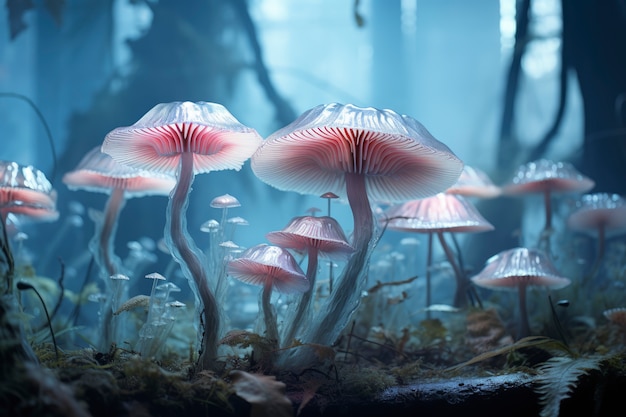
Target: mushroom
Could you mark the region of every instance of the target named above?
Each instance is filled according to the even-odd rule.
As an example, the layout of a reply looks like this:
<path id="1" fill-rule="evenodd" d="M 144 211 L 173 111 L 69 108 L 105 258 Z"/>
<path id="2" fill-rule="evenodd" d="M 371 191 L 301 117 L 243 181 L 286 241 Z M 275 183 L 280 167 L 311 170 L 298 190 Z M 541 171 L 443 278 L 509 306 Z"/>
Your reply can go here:
<path id="1" fill-rule="evenodd" d="M 430 294 L 430 267 L 432 263 L 432 235 L 436 234 L 448 261 L 453 268 L 456 280 L 456 289 L 453 304 L 456 308 L 466 306 L 468 285 L 465 273 L 461 268 L 445 239 L 444 232 L 458 233 L 463 232 L 482 232 L 494 230 L 494 226 L 481 215 L 471 202 L 460 195 L 451 194 L 444 192 L 428 198 L 411 200 L 399 205 L 388 208 L 385 213 L 385 221 L 389 229 L 408 232 L 429 233 L 429 240 L 427 274 L 427 306 L 431 305 Z"/>
<path id="2" fill-rule="evenodd" d="M 278 246 L 260 244 L 245 250 L 239 258 L 229 261 L 227 265 L 227 273 L 234 278 L 246 283 L 262 286 L 261 306 L 267 339 L 279 347 L 280 343 L 276 317 L 270 302 L 273 289 L 285 294 L 304 293 L 310 289 L 310 283 L 292 255 L 286 250 Z"/>
<path id="3" fill-rule="evenodd" d="M 269 242 L 280 247 L 293 249 L 302 252 L 306 251 L 308 260 L 306 275 L 311 287 L 315 289 L 315 284 L 318 266 L 318 255 L 324 256 L 334 259 L 345 259 L 355 251 L 349 244 L 341 226 L 334 218 L 326 216 L 302 216 L 294 217 L 284 229 L 268 233 L 266 237 Z M 308 291 L 302 295 L 295 314 L 289 325 L 285 338 L 285 342 L 291 342 L 300 326 L 305 314 L 309 309 L 311 297 L 314 291 Z"/>
<path id="4" fill-rule="evenodd" d="M 330 192 L 347 198 L 353 217 L 352 242 L 355 252 L 349 260 L 320 320 L 311 324 L 307 340 L 322 344 L 331 344 L 346 325 L 352 312 L 357 308 L 364 282 L 362 273 L 369 257 L 374 230 L 374 222 L 370 200 L 397 201 L 430 196 L 442 191 L 454 184 L 460 174 L 463 164 L 445 145 L 434 138 L 425 127 L 411 117 L 398 114 L 392 111 L 331 103 L 315 107 L 305 112 L 293 122 L 269 136 L 251 158 L 252 169 L 259 179 L 281 190 L 317 195 Z"/>
<path id="5" fill-rule="evenodd" d="M 494 198 L 500 196 L 502 192 L 501 188 L 493 183 L 492 181 L 486 173 L 478 168 L 467 165 L 464 165 L 461 175 L 455 184 L 446 190 L 446 193 L 461 195 L 467 197 Z"/>
<path id="6" fill-rule="evenodd" d="M 107 277 L 118 273 L 120 269 L 119 260 L 115 259 L 113 247 L 119 216 L 125 204 L 125 199 L 150 195 L 168 195 L 176 183 L 173 176 L 153 173 L 119 164 L 107 154 L 101 152 L 100 146 L 90 150 L 81 160 L 75 169 L 65 174 L 62 180 L 70 190 L 83 190 L 108 194 L 109 196 L 107 200 L 101 222 L 97 222 L 96 231 L 89 245 L 90 249 L 94 255 L 94 260 L 101 270 L 102 276 Z M 112 306 L 115 312 L 120 306 Z"/>
<path id="7" fill-rule="evenodd" d="M 541 159 L 520 166 L 511 181 L 502 187 L 503 194 L 510 196 L 532 194 L 542 194 L 544 202 L 545 222 L 540 241 L 546 243 L 549 249 L 549 235 L 552 229 L 552 196 L 556 194 L 571 193 L 585 193 L 594 187 L 595 182 L 582 174 L 571 164 L 566 162 L 557 162 L 546 159 Z"/>
<path id="8" fill-rule="evenodd" d="M 521 339 L 530 335 L 526 298 L 527 287 L 531 286 L 544 287 L 552 289 L 559 289 L 567 286 L 571 283 L 570 279 L 560 276 L 551 262 L 544 252 L 534 248 L 519 247 L 503 251 L 487 260 L 485 267 L 476 275 L 471 278 L 472 282 L 481 287 L 492 289 L 518 290 L 519 300 L 519 324 L 517 338 Z"/>
<path id="9" fill-rule="evenodd" d="M 589 235 L 597 239 L 597 248 L 594 262 L 589 274 L 585 276 L 585 282 L 588 278 L 593 278 L 597 272 L 604 256 L 606 239 L 621 234 L 626 233 L 626 200 L 617 194 L 599 193 L 583 195 L 577 203 L 575 209 L 569 216 L 567 220 L 568 227 L 572 229 Z"/>
<path id="10" fill-rule="evenodd" d="M 7 270 L 5 274 L 7 283 L 7 287 L 4 293 L 9 294 L 13 292 L 13 285 L 14 261 L 7 231 L 9 215 L 25 217 L 35 221 L 54 221 L 58 219 L 59 214 L 56 208 L 56 193 L 45 174 L 32 166 L 26 166 L 10 161 L 0 161 L 0 226 L 2 230 L 2 240 L 0 246 L 7 263 Z"/>
<path id="11" fill-rule="evenodd" d="M 201 370 L 208 369 L 215 359 L 220 328 L 220 319 L 216 301 L 204 266 L 203 255 L 189 235 L 186 226 L 186 210 L 193 180 L 196 174 L 228 169 L 238 170 L 262 142 L 260 135 L 253 129 L 243 125 L 223 105 L 207 102 L 172 102 L 157 104 L 132 126 L 116 128 L 106 135 L 102 149 L 120 163 L 142 169 L 176 175 L 177 181 L 168 203 L 165 233 L 165 240 L 174 258 L 180 265 L 193 290 L 198 311 L 202 311 L 204 330 L 200 332 L 202 337 L 197 367 Z"/>

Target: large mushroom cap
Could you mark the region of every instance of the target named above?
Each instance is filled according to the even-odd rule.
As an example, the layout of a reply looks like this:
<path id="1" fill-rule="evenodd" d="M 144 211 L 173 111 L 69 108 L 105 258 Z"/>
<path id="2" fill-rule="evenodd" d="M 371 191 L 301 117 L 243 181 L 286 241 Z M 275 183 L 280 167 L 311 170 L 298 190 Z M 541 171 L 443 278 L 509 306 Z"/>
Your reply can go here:
<path id="1" fill-rule="evenodd" d="M 601 227 L 606 236 L 612 236 L 626 232 L 626 200 L 617 194 L 599 193 L 582 195 L 578 202 L 577 207 L 570 215 L 567 220 L 567 224 L 572 229 L 586 233 L 593 236 L 597 236 Z"/>
<path id="2" fill-rule="evenodd" d="M 595 182 L 589 178 L 581 174 L 572 164 L 565 162 L 557 162 L 546 159 L 541 159 L 520 166 L 511 181 L 502 187 L 503 194 L 513 195 L 533 193 L 542 193 L 548 191 L 552 193 L 584 192 L 588 191 L 594 187 Z"/>
<path id="3" fill-rule="evenodd" d="M 263 244 L 259 244 L 244 251 L 240 257 L 229 262 L 227 266 L 227 273 L 238 280 L 251 284 L 264 286 L 268 282 L 280 292 L 288 294 L 305 292 L 309 289 L 310 284 L 304 273 L 290 253 L 281 247 Z"/>
<path id="4" fill-rule="evenodd" d="M 174 176 L 151 172 L 119 164 L 107 154 L 101 152 L 100 147 L 96 147 L 87 153 L 82 159 L 74 170 L 65 174 L 62 181 L 72 190 L 82 189 L 87 191 L 107 193 L 116 188 L 123 189 L 127 197 L 138 197 L 146 195 L 168 195 L 176 183 Z"/>
<path id="5" fill-rule="evenodd" d="M 558 289 L 569 285 L 571 281 L 567 278 L 561 276 L 546 255 L 541 250 L 519 247 L 503 251 L 489 259 L 482 271 L 470 279 L 478 286 L 495 289 L 516 289 L 520 286 L 543 286 Z"/>
<path id="6" fill-rule="evenodd" d="M 41 221 L 54 221 L 60 215 L 56 209 L 56 193 L 45 174 L 32 166 L 26 166 L 10 161 L 0 161 L 0 210 L 5 218 L 8 213 L 25 216 L 31 219 Z"/>
<path id="7" fill-rule="evenodd" d="M 253 129 L 241 124 L 223 105 L 206 102 L 171 102 L 157 104 L 132 126 L 117 128 L 107 134 L 102 147 L 102 151 L 112 156 L 117 162 L 137 168 L 171 174 L 176 174 L 179 165 L 180 153 L 191 151 L 194 155 L 194 174 L 227 169 L 240 169 L 245 161 L 250 157 L 262 142 L 260 135 Z"/>
<path id="8" fill-rule="evenodd" d="M 354 248 L 347 242 L 347 238 L 340 225 L 334 218 L 326 216 L 301 216 L 299 217 L 294 217 L 283 230 L 268 233 L 266 237 L 270 243 L 286 248 L 291 248 L 299 251 L 303 251 L 311 247 L 317 248 L 322 254 L 332 258 L 344 259 L 349 255 L 354 252 Z"/>
<path id="9" fill-rule="evenodd" d="M 438 193 L 437 195 L 423 199 L 410 200 L 399 205 L 392 206 L 386 210 L 384 221 L 388 221 L 387 225 L 389 229 L 408 232 L 419 232 L 423 233 L 437 231 L 462 232 L 482 232 L 494 230 L 494 226 L 483 217 L 471 202 L 459 195 L 444 193 Z"/>
<path id="10" fill-rule="evenodd" d="M 345 173 L 366 175 L 366 187 L 370 199 L 381 201 L 401 201 L 433 195 L 451 186 L 460 175 L 463 164 L 447 146 L 437 140 L 416 120 L 408 116 L 400 115 L 390 110 L 384 110 L 332 103 L 315 107 L 304 113 L 292 123 L 270 135 L 251 158 L 251 167 L 259 179 L 279 189 L 307 194 L 320 195 L 330 191 L 342 197 L 346 196 Z"/>

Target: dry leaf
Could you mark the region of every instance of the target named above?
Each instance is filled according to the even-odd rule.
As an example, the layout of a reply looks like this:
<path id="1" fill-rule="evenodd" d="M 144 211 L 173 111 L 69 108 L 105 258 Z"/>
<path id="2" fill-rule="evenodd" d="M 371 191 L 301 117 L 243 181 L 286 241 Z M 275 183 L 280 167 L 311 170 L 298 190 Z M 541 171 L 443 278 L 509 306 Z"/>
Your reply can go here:
<path id="1" fill-rule="evenodd" d="M 293 417 L 294 413 L 291 400 L 285 394 L 286 385 L 282 382 L 276 380 L 275 376 L 269 376 L 261 374 L 253 374 L 238 370 L 235 370 L 230 372 L 236 394 L 252 405 L 251 410 L 250 417 Z"/>

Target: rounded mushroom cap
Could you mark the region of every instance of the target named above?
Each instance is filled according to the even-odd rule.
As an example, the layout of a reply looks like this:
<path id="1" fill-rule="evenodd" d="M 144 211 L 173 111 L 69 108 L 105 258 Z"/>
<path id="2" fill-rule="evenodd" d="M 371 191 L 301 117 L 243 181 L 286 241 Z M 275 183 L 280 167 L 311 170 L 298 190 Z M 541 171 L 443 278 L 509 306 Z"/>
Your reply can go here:
<path id="1" fill-rule="evenodd" d="M 571 283 L 569 279 L 561 276 L 546 255 L 541 250 L 519 247 L 503 251 L 489 259 L 481 272 L 470 279 L 473 283 L 482 287 L 496 289 L 516 289 L 521 286 L 543 286 L 555 289 L 563 288 Z"/>
<path id="2" fill-rule="evenodd" d="M 603 315 L 611 322 L 621 327 L 626 329 L 626 308 L 622 307 L 618 307 L 603 311 Z"/>
<path id="3" fill-rule="evenodd" d="M 303 251 L 311 247 L 317 248 L 321 254 L 333 259 L 344 259 L 354 252 L 354 248 L 348 243 L 346 235 L 336 219 L 326 216 L 301 216 L 293 218 L 283 230 L 267 233 L 266 237 L 270 243 L 286 248 L 291 248 L 299 251 Z"/>
<path id="4" fill-rule="evenodd" d="M 117 128 L 107 134 L 101 151 L 108 154 L 119 163 L 139 168 L 173 175 L 177 172 L 181 153 L 186 152 L 193 153 L 195 174 L 219 170 L 232 169 L 239 170 L 247 159 L 251 156 L 263 140 L 255 130 L 243 125 L 222 105 L 208 102 L 172 102 L 157 104 L 132 126 Z"/>
<path id="5" fill-rule="evenodd" d="M 547 191 L 554 193 L 580 192 L 582 193 L 588 191 L 594 187 L 595 182 L 589 178 L 581 174 L 572 164 L 565 162 L 556 162 L 546 159 L 541 159 L 520 166 L 517 172 L 511 181 L 502 188 L 504 194 L 513 195 L 533 193 L 541 193 Z"/>
<path id="6" fill-rule="evenodd" d="M 214 208 L 229 208 L 240 207 L 241 205 L 237 198 L 229 194 L 226 194 L 216 197 L 210 202 L 210 206 Z"/>
<path id="7" fill-rule="evenodd" d="M 568 216 L 567 223 L 570 228 L 595 236 L 597 236 L 600 228 L 604 228 L 605 236 L 612 236 L 626 232 L 626 200 L 617 194 L 599 193 L 582 195 L 577 204 L 577 208 Z"/>
<path id="8" fill-rule="evenodd" d="M 261 180 L 281 190 L 317 195 L 332 192 L 342 197 L 346 196 L 345 173 L 366 175 L 366 187 L 370 199 L 381 201 L 401 201 L 433 195 L 451 186 L 460 175 L 463 164 L 448 147 L 434 138 L 421 124 L 411 117 L 398 114 L 390 110 L 384 110 L 332 103 L 315 107 L 307 111 L 292 123 L 270 135 L 251 158 L 252 169 Z"/>
<path id="9" fill-rule="evenodd" d="M 302 293 L 309 290 L 310 284 L 304 273 L 290 253 L 286 250 L 277 246 L 273 246 L 264 244 L 259 244 L 244 251 L 239 258 L 229 261 L 227 267 L 227 273 L 238 280 L 251 284 L 263 286 L 270 281 L 271 285 L 280 292 L 288 294 L 291 293 Z"/>
<path id="10" fill-rule="evenodd" d="M 454 185 L 446 190 L 446 193 L 461 195 L 469 197 L 494 198 L 501 195 L 502 191 L 500 187 L 495 185 L 485 172 L 477 168 L 466 165 L 465 164 L 460 176 Z"/>
<path id="11" fill-rule="evenodd" d="M 494 230 L 494 226 L 483 217 L 471 202 L 459 195 L 444 193 L 440 193 L 434 196 L 423 199 L 411 200 L 399 205 L 392 206 L 385 211 L 383 222 L 388 220 L 387 227 L 392 230 L 423 233 L 437 231 L 462 232 L 482 232 Z"/>
<path id="12" fill-rule="evenodd" d="M 5 217 L 9 213 L 25 216 L 33 220 L 44 221 L 55 221 L 60 215 L 56 209 L 56 193 L 45 174 L 32 166 L 26 166 L 10 161 L 0 161 L 0 211 Z"/>
<path id="13" fill-rule="evenodd" d="M 147 171 L 120 164 L 107 154 L 101 152 L 100 147 L 96 147 L 88 152 L 82 159 L 74 170 L 65 174 L 62 180 L 72 191 L 81 189 L 94 192 L 110 193 L 112 189 L 124 189 L 126 197 L 140 197 L 146 195 L 168 195 L 175 185 L 176 181 L 175 177 Z"/>

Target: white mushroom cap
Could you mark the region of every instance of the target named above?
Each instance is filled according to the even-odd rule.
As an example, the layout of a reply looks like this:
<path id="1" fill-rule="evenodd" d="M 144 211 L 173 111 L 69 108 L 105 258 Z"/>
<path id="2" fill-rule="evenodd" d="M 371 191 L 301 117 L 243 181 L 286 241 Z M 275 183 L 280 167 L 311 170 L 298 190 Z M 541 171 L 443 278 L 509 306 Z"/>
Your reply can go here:
<path id="1" fill-rule="evenodd" d="M 228 274 L 239 280 L 250 284 L 263 286 L 267 283 L 271 283 L 274 288 L 283 293 L 301 293 L 309 290 L 310 284 L 305 275 L 291 254 L 286 250 L 277 246 L 263 244 L 259 244 L 244 251 L 240 258 L 228 262 L 227 269 Z"/>
<path id="2" fill-rule="evenodd" d="M 392 206 L 385 211 L 384 221 L 390 219 L 387 226 L 389 229 L 408 232 L 419 232 L 423 233 L 435 231 L 464 232 L 482 232 L 494 230 L 494 226 L 484 218 L 470 201 L 459 195 L 444 193 L 440 193 L 434 196 L 423 199 L 411 200 L 399 205 Z"/>
<path id="3" fill-rule="evenodd" d="M 577 207 L 569 216 L 567 220 L 567 224 L 571 229 L 583 232 L 596 237 L 602 227 L 605 236 L 613 236 L 619 234 L 626 233 L 626 200 L 617 194 L 599 193 L 583 195 L 578 202 Z"/>
<path id="4" fill-rule="evenodd" d="M 511 181 L 502 187 L 503 194 L 514 195 L 532 193 L 541 193 L 548 191 L 552 193 L 587 192 L 595 186 L 595 182 L 582 174 L 571 164 L 567 162 L 557 162 L 546 159 L 541 159 L 520 166 Z"/>
<path id="5" fill-rule="evenodd" d="M 503 251 L 489 259 L 481 272 L 470 279 L 478 286 L 495 289 L 517 289 L 521 286 L 542 286 L 557 289 L 565 287 L 571 283 L 570 279 L 561 276 L 546 255 L 541 250 L 519 247 Z"/>
<path id="6" fill-rule="evenodd" d="M 72 190 L 84 190 L 95 192 L 110 193 L 114 188 L 124 189 L 126 197 L 138 197 L 146 195 L 168 195 L 174 186 L 176 181 L 174 176 L 151 172 L 119 164 L 107 154 L 101 152 L 100 147 L 96 147 L 88 152 L 82 159 L 74 170 L 67 173 L 63 176 L 63 182 Z"/>
<path id="7" fill-rule="evenodd" d="M 137 168 L 175 175 L 178 169 L 181 152 L 192 152 L 194 156 L 194 174 L 227 169 L 239 170 L 247 159 L 251 156 L 261 143 L 262 139 L 257 131 L 242 124 L 221 104 L 207 102 L 172 102 L 157 104 L 132 126 L 117 128 L 107 134 L 102 147 L 102 151 L 112 156 L 117 162 Z"/>
<path id="8" fill-rule="evenodd" d="M 366 177 L 366 187 L 369 198 L 375 201 L 401 201 L 433 195 L 444 190 L 454 184 L 461 172 L 463 165 L 447 146 L 435 139 L 424 126 L 411 117 L 398 114 L 390 110 L 383 110 L 331 103 L 310 109 L 293 122 L 269 136 L 251 158 L 252 169 L 261 180 L 281 190 L 316 195 L 332 192 L 342 197 L 347 196 L 345 174 L 360 174 Z"/>

